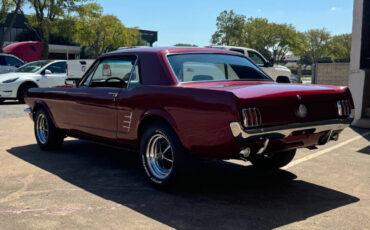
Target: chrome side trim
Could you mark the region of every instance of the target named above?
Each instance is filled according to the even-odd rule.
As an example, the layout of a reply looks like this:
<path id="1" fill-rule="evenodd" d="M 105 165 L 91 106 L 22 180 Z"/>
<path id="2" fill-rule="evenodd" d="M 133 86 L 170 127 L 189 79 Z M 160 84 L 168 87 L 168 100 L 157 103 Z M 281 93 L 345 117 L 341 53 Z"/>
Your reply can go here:
<path id="1" fill-rule="evenodd" d="M 263 128 L 251 129 L 244 129 L 240 122 L 230 122 L 230 128 L 232 133 L 236 140 L 241 142 L 252 141 L 260 141 L 266 138 L 282 138 L 286 137 L 290 135 L 296 131 L 313 130 L 313 133 L 318 133 L 326 131 L 330 131 L 341 130 L 346 128 L 350 125 L 353 120 L 352 117 L 345 119 L 335 119 L 320 121 L 304 123 L 296 123 L 285 125 L 279 126 L 275 126 Z"/>

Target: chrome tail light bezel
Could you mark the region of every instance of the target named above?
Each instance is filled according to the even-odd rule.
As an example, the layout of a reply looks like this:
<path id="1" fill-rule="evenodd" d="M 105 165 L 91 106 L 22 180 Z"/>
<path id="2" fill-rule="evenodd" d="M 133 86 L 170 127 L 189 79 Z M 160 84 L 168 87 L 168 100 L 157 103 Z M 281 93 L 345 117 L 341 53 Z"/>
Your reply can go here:
<path id="1" fill-rule="evenodd" d="M 351 110 L 352 110 L 350 101 L 346 99 L 345 100 L 341 100 L 337 101 L 337 113 L 339 117 L 347 117 L 351 115 Z"/>
<path id="2" fill-rule="evenodd" d="M 262 125 L 262 117 L 261 113 L 259 109 L 255 107 L 250 107 L 252 108 L 246 108 L 242 109 L 243 126 L 246 128 L 251 128 L 258 127 Z"/>

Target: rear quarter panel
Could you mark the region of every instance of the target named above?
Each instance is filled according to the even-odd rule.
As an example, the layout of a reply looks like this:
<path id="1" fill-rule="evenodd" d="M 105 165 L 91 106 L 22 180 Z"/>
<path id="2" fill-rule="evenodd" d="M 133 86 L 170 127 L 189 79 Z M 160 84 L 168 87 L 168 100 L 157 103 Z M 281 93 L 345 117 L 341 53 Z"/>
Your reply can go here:
<path id="1" fill-rule="evenodd" d="M 223 156 L 229 152 L 235 141 L 230 130 L 229 123 L 238 120 L 238 113 L 235 100 L 233 93 L 210 90 L 177 87 L 175 86 L 142 86 L 133 89 L 129 92 L 120 98 L 119 106 L 119 110 L 124 111 L 133 110 L 132 122 L 133 130 L 126 135 L 121 135 L 123 141 L 135 142 L 139 139 L 138 134 L 138 129 L 141 121 L 148 116 L 155 115 L 162 117 L 169 123 L 177 134 L 184 147 L 192 153 L 206 157 L 212 155 L 212 157 Z"/>

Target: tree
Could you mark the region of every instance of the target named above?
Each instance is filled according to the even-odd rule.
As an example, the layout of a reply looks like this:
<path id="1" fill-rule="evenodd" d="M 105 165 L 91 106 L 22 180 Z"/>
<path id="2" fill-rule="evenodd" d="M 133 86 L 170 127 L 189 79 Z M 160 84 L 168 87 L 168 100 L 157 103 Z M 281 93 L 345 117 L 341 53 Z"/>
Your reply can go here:
<path id="1" fill-rule="evenodd" d="M 303 50 L 302 43 L 303 38 L 301 35 L 292 25 L 284 24 L 277 24 L 273 23 L 272 22 L 270 32 L 271 30 L 272 35 L 270 36 L 274 39 L 272 39 L 272 45 L 270 48 L 268 45 L 267 49 L 272 50 L 273 56 L 275 62 L 280 63 L 284 61 L 286 54 L 290 52 L 295 53 L 299 53 L 302 48 Z"/>
<path id="2" fill-rule="evenodd" d="M 22 7 L 24 3 L 24 0 L 2 0 L 1 5 L 0 13 L 1 15 L 1 20 L 3 23 L 7 21 L 7 19 L 9 11 L 13 10 L 14 8 L 13 14 L 10 20 L 10 24 L 8 25 L 6 30 L 4 32 L 3 37 L 0 42 L 0 48 L 2 53 L 2 50 L 5 39 L 12 29 L 16 21 L 16 18 Z"/>
<path id="3" fill-rule="evenodd" d="M 231 12 L 225 11 L 221 12 L 219 16 L 217 17 L 216 21 L 217 30 L 212 36 L 211 43 L 214 44 L 220 45 L 243 46 L 243 38 L 245 19 L 244 15 L 235 14 L 233 10 L 229 11 Z"/>
<path id="4" fill-rule="evenodd" d="M 329 45 L 331 37 L 330 32 L 329 32 L 325 29 L 311 29 L 304 33 L 305 35 L 306 42 L 307 44 L 306 55 L 310 57 L 312 62 L 317 63 L 319 59 L 328 55 L 329 53 Z"/>
<path id="5" fill-rule="evenodd" d="M 295 53 L 302 49 L 302 36 L 292 25 L 284 24 L 270 23 L 267 19 L 263 18 L 249 18 L 245 24 L 245 36 L 245 45 L 250 48 L 256 49 L 265 56 L 268 57 L 272 56 L 276 63 L 283 62 L 287 53 L 291 52 Z"/>
<path id="6" fill-rule="evenodd" d="M 350 60 L 351 45 L 351 41 L 352 35 L 350 34 L 343 34 L 339 35 L 333 36 L 329 44 L 329 48 L 330 56 L 333 59 L 337 61 L 345 62 L 349 62 Z"/>
<path id="7" fill-rule="evenodd" d="M 112 15 L 106 15 L 102 16 L 98 13 L 94 14 L 84 15 L 86 16 L 81 15 L 77 23 L 77 31 L 74 37 L 77 42 L 84 46 L 91 46 L 94 51 L 94 56 L 96 57 L 108 51 L 116 49 L 123 46 L 131 46 L 136 45 L 138 38 L 139 33 L 137 28 L 126 28 L 116 16 Z"/>
<path id="8" fill-rule="evenodd" d="M 85 2 L 87 0 L 28 0 L 29 4 L 31 8 L 35 11 L 35 14 L 28 16 L 28 25 L 30 29 L 34 30 L 42 44 L 42 58 L 47 60 L 49 49 L 48 50 L 49 43 L 49 37 L 53 30 L 56 29 L 58 24 L 65 16 L 78 9 L 77 3 L 81 2 Z"/>
<path id="9" fill-rule="evenodd" d="M 193 44 L 182 43 L 178 43 L 173 46 L 186 47 L 199 47 L 197 45 Z"/>

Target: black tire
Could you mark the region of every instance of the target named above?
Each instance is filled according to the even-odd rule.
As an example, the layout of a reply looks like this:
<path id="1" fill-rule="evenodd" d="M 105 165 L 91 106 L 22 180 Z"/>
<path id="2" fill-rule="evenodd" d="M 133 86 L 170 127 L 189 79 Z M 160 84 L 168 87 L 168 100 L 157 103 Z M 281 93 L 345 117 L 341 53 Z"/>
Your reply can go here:
<path id="1" fill-rule="evenodd" d="M 258 168 L 269 170 L 276 170 L 290 163 L 293 159 L 296 153 L 296 150 L 289 150 L 291 151 L 278 152 L 268 157 L 263 156 L 259 156 L 255 154 L 251 155 L 249 159 L 253 165 L 257 167 Z"/>
<path id="2" fill-rule="evenodd" d="M 5 100 L 6 99 L 0 99 L 0 104 L 2 104 Z"/>
<path id="3" fill-rule="evenodd" d="M 35 112 L 34 119 L 34 130 L 36 139 L 38 144 L 41 149 L 46 150 L 55 150 L 60 148 L 63 142 L 65 136 L 64 135 L 61 131 L 56 128 L 51 119 L 49 115 L 44 109 L 40 108 Z M 40 132 L 41 128 L 40 130 L 41 119 L 45 119 L 43 125 L 44 123 L 44 128 L 46 125 L 47 131 L 44 130 L 44 135 Z"/>
<path id="4" fill-rule="evenodd" d="M 171 127 L 163 122 L 157 122 L 148 126 L 141 137 L 140 142 L 140 160 L 146 176 L 154 186 L 160 189 L 167 189 L 171 187 L 175 184 L 180 184 L 191 177 L 191 168 L 192 162 L 191 157 L 184 148 L 176 134 Z M 153 160 L 150 165 L 149 160 L 150 153 L 158 149 L 159 145 L 160 152 L 165 152 L 161 155 L 168 154 L 164 157 L 162 157 L 162 165 L 164 169 L 169 168 L 170 162 L 166 162 L 165 158 L 172 159 L 172 166 L 167 175 L 160 175 L 164 177 L 159 177 L 157 172 L 152 168 L 155 168 Z M 170 144 L 171 149 L 167 151 L 162 151 L 166 145 L 166 141 Z M 154 140 L 158 142 L 162 141 L 164 144 L 163 149 L 161 144 L 154 146 Z M 158 160 L 159 164 L 160 166 L 160 160 Z"/>
<path id="5" fill-rule="evenodd" d="M 31 84 L 27 84 L 27 83 L 25 84 L 20 86 L 19 90 L 18 88 L 17 98 L 19 102 L 19 103 L 24 104 L 25 102 L 25 100 L 24 100 L 26 96 L 29 89 L 32 88 L 33 88 L 37 87 Z"/>

